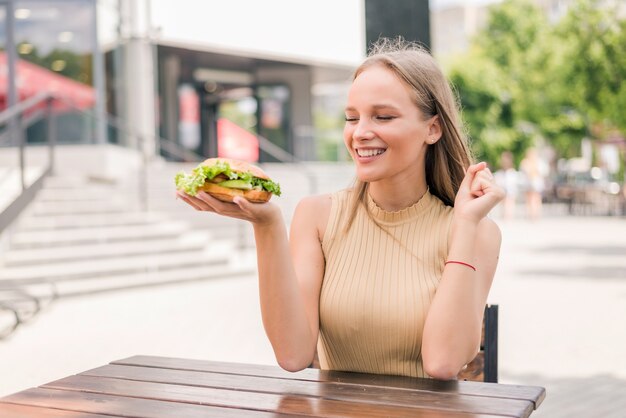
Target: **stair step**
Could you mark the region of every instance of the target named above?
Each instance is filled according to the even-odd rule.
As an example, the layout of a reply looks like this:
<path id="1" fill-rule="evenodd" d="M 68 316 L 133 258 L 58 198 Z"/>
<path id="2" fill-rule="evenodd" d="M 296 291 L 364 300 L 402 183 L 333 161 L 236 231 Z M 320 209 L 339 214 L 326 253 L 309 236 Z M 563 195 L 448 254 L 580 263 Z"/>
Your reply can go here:
<path id="1" fill-rule="evenodd" d="M 58 229 L 83 228 L 94 227 L 132 225 L 141 225 L 161 222 L 165 222 L 168 218 L 167 214 L 160 212 L 125 212 L 112 214 L 102 213 L 97 213 L 77 215 L 63 215 L 30 217 L 26 217 L 19 222 L 19 230 L 24 231 Z"/>
<path id="2" fill-rule="evenodd" d="M 138 199 L 121 199 L 117 197 L 95 202 L 91 201 L 63 202 L 46 202 L 36 201 L 33 205 L 32 216 L 38 216 L 81 214 L 118 213 L 128 211 L 138 207 Z"/>
<path id="3" fill-rule="evenodd" d="M 110 187 L 103 187 L 95 188 L 90 186 L 82 189 L 75 189 L 71 188 L 65 189 L 49 189 L 45 188 L 40 191 L 37 196 L 37 202 L 82 202 L 107 201 L 113 192 L 114 193 L 119 195 L 121 191 Z"/>
<path id="4" fill-rule="evenodd" d="M 6 267 L 14 267 L 24 265 L 32 266 L 39 264 L 49 264 L 82 259 L 87 259 L 91 260 L 114 257 L 124 258 L 131 255 L 150 254 L 160 254 L 165 256 L 169 253 L 197 250 L 202 249 L 211 242 L 211 234 L 207 232 L 188 232 L 171 239 L 155 239 L 148 241 L 127 241 L 107 243 L 88 244 L 77 246 L 57 246 L 50 248 L 42 248 L 18 250 L 7 250 L 0 258 Z"/>
<path id="5" fill-rule="evenodd" d="M 45 264 L 33 266 L 9 267 L 3 269 L 0 281 L 0 287 L 15 286 L 28 284 L 54 281 L 73 280 L 85 278 L 107 276 L 125 273 L 155 271 L 182 268 L 193 266 L 206 266 L 216 264 L 226 264 L 232 256 L 234 244 L 228 243 L 222 243 L 200 251 L 187 252 L 178 254 L 169 254 L 165 256 L 158 254 L 131 256 L 120 258 L 114 257 L 106 259 L 92 260 L 84 260 L 60 264 Z"/>
<path id="6" fill-rule="evenodd" d="M 242 265 L 227 264 L 210 266 L 193 266 L 181 268 L 174 270 L 150 271 L 120 275 L 103 276 L 91 279 L 64 281 L 53 283 L 44 283 L 25 286 L 22 288 L 33 296 L 49 299 L 54 295 L 54 297 L 61 297 L 80 296 L 104 292 L 126 290 L 145 287 L 176 284 L 195 281 L 227 278 L 237 276 L 254 274 L 256 270 L 253 263 L 246 263 Z"/>
<path id="7" fill-rule="evenodd" d="M 11 247 L 16 249 L 31 248 L 39 248 L 52 245 L 71 244 L 75 245 L 82 244 L 112 241 L 118 241 L 157 238 L 174 237 L 186 231 L 188 227 L 186 223 L 182 221 L 170 221 L 149 225 L 139 225 L 83 228 L 79 229 L 38 231 L 17 231 L 11 238 Z"/>
<path id="8" fill-rule="evenodd" d="M 73 175 L 69 174 L 59 175 L 54 175 L 46 178 L 45 185 L 46 189 L 64 190 L 68 189 L 83 190 L 87 190 L 91 188 L 107 188 L 111 189 L 115 188 L 124 187 L 128 184 L 117 181 L 114 179 L 96 178 L 85 175 L 81 173 L 77 173 Z"/>

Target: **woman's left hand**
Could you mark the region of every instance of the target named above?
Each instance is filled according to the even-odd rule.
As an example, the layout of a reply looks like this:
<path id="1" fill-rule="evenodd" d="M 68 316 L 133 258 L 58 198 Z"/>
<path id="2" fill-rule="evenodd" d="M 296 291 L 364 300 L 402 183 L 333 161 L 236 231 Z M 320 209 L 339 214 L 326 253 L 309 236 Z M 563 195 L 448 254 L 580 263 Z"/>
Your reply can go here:
<path id="1" fill-rule="evenodd" d="M 478 223 L 483 218 L 504 198 L 505 194 L 504 189 L 495 183 L 494 177 L 485 162 L 480 162 L 469 167 L 460 186 L 455 199 L 455 217 Z"/>

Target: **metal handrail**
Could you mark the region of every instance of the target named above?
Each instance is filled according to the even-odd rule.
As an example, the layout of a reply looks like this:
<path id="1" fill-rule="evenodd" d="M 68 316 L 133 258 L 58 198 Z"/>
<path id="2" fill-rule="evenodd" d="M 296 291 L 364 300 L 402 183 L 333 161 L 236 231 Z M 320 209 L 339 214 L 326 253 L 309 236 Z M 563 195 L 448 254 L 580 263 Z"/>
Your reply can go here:
<path id="1" fill-rule="evenodd" d="M 44 92 L 23 101 L 0 113 L 0 125 L 18 118 L 29 109 L 44 101 L 48 101 L 48 112 L 53 101 L 62 102 L 76 112 L 86 115 L 95 120 L 103 121 L 121 133 L 137 139 L 137 145 L 143 157 L 141 169 L 143 173 L 140 177 L 139 191 L 140 201 L 145 211 L 148 207 L 147 184 L 147 175 L 148 157 L 144 148 L 147 138 L 158 144 L 158 149 L 163 151 L 185 162 L 201 162 L 205 157 L 157 134 L 147 133 L 139 133 L 128 127 L 126 122 L 121 118 L 107 113 L 104 118 L 92 111 L 79 108 L 72 102 L 63 97 L 52 94 L 48 92 Z M 283 163 L 297 164 L 300 170 L 307 178 L 311 194 L 317 193 L 317 178 L 312 170 L 300 159 L 276 145 L 266 138 L 257 134 L 260 149 Z M 49 113 L 48 141 L 50 145 L 50 164 L 46 174 L 52 172 L 53 164 L 56 128 L 54 124 L 54 117 Z M 25 190 L 23 149 L 25 142 L 22 133 L 17 133 L 20 137 L 20 174 L 22 181 L 22 189 Z"/>
<path id="2" fill-rule="evenodd" d="M 47 92 L 43 92 L 31 97 L 12 106 L 6 109 L 0 113 L 0 125 L 4 124 L 18 116 L 43 101 L 50 99 L 55 97 L 51 93 Z"/>
<path id="3" fill-rule="evenodd" d="M 49 93 L 45 92 L 36 95 L 0 112 L 0 125 L 8 124 L 8 134 L 18 140 L 19 152 L 19 170 L 21 191 L 19 196 L 2 211 L 2 215 L 0 221 L 0 232 L 2 232 L 19 214 L 34 197 L 36 193 L 43 185 L 43 179 L 53 171 L 54 167 L 54 149 L 56 142 L 56 133 L 55 118 L 52 111 L 52 105 L 54 97 Z M 48 164 L 39 178 L 30 185 L 26 184 L 25 152 L 26 142 L 24 132 L 28 125 L 23 126 L 21 119 L 24 113 L 43 102 L 46 102 L 46 111 L 49 116 L 46 135 L 49 148 L 49 153 Z"/>
<path id="4" fill-rule="evenodd" d="M 314 172 L 301 160 L 296 157 L 292 154 L 279 147 L 261 135 L 257 135 L 259 142 L 259 148 L 283 163 L 294 163 L 300 166 L 300 170 L 305 174 L 309 183 L 310 194 L 316 194 L 318 189 L 317 178 Z"/>

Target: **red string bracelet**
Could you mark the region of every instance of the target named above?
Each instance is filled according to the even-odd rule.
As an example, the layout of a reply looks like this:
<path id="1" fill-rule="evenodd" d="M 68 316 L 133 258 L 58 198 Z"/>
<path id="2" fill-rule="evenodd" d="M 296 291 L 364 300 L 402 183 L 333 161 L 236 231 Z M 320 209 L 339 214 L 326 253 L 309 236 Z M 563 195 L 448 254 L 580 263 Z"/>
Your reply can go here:
<path id="1" fill-rule="evenodd" d="M 444 265 L 451 264 L 458 264 L 466 266 L 470 268 L 475 271 L 476 271 L 476 269 L 473 265 L 463 262 L 459 261 L 449 260 L 444 263 Z"/>

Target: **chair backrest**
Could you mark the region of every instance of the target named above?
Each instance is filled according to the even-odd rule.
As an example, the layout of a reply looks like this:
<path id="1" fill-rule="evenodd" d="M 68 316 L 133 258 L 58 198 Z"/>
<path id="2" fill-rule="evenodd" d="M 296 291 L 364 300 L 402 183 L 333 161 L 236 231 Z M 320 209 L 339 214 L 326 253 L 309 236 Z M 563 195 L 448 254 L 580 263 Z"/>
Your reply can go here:
<path id="1" fill-rule="evenodd" d="M 483 326 L 480 349 L 476 357 L 462 369 L 458 376 L 458 380 L 467 380 L 497 383 L 498 377 L 498 305 L 486 305 L 484 313 Z"/>

